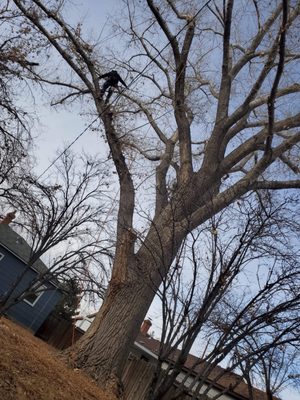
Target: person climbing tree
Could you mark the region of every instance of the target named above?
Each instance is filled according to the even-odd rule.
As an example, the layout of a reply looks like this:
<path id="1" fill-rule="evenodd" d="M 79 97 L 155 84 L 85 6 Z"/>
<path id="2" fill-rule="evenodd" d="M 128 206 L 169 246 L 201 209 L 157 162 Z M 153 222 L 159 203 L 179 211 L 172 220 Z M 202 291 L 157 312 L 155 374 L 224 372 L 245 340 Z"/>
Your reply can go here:
<path id="1" fill-rule="evenodd" d="M 113 92 L 113 88 L 118 88 L 118 82 L 122 83 L 127 89 L 127 86 L 120 76 L 117 71 L 113 70 L 109 72 L 100 76 L 99 75 L 99 79 L 106 79 L 101 89 L 100 93 L 100 97 L 102 98 L 108 88 L 108 93 L 105 102 L 107 104 Z"/>

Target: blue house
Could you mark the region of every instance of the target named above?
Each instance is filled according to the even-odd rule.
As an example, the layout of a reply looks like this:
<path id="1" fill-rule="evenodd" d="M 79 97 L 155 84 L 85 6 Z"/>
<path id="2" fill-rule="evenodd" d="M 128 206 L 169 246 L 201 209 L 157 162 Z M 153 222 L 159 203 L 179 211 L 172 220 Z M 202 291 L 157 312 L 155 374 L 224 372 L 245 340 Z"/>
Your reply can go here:
<path id="1" fill-rule="evenodd" d="M 0 299 L 8 292 L 22 275 L 22 278 L 14 290 L 12 297 L 24 292 L 28 287 L 39 275 L 43 274 L 47 271 L 47 267 L 40 259 L 35 262 L 32 267 L 27 267 L 31 252 L 31 249 L 27 242 L 17 233 L 3 220 L 0 224 Z M 49 280 L 44 282 L 35 290 L 34 284 L 28 294 L 23 299 L 12 306 L 5 312 L 8 317 L 28 328 L 34 333 L 36 332 L 54 308 L 63 295 L 57 284 L 53 281 Z"/>

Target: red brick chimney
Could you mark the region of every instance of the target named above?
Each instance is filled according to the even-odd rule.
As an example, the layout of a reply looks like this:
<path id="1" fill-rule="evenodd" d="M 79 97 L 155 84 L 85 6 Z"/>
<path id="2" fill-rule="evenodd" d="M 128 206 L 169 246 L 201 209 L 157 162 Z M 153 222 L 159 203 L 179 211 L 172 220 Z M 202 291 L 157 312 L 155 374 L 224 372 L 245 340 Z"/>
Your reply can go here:
<path id="1" fill-rule="evenodd" d="M 145 319 L 142 324 L 140 330 L 141 334 L 142 334 L 146 336 L 149 330 L 152 325 L 152 323 L 150 319 Z"/>
<path id="2" fill-rule="evenodd" d="M 4 224 L 9 225 L 13 220 L 14 218 L 15 220 L 16 215 L 16 211 L 14 211 L 7 213 L 7 214 L 0 222 L 0 224 Z"/>

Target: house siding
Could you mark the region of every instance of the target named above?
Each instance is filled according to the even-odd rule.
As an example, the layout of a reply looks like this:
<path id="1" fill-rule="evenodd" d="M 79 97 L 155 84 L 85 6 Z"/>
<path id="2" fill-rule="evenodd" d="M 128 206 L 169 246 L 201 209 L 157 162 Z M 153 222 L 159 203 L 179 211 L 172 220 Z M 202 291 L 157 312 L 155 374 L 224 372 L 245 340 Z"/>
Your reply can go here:
<path id="1" fill-rule="evenodd" d="M 43 284 L 46 288 L 45 292 L 40 297 L 34 306 L 22 301 L 11 307 L 7 310 L 6 314 L 13 319 L 17 321 L 31 330 L 35 333 L 53 309 L 63 294 L 59 291 L 55 286 L 47 282 Z M 24 263 L 0 244 L 0 254 L 5 255 L 0 261 L 0 296 L 6 293 L 23 272 L 26 267 L 25 263 Z M 13 296 L 23 292 L 28 286 L 31 281 L 36 278 L 37 274 L 33 269 L 29 268 L 14 292 Z"/>

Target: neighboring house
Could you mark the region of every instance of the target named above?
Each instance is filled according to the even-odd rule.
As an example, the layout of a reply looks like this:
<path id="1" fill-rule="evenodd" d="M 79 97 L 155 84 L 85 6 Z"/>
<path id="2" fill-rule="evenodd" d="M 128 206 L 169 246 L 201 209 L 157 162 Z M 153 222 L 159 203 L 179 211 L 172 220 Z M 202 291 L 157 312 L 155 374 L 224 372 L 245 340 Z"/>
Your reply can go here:
<path id="1" fill-rule="evenodd" d="M 27 263 L 30 257 L 31 249 L 26 241 L 8 225 L 14 217 L 9 220 L 7 217 L 0 223 L 0 299 L 8 292 L 23 273 L 24 275 L 16 287 L 12 297 L 14 297 L 19 293 L 23 293 L 30 283 L 36 279 L 38 275 L 47 272 L 47 267 L 40 259 L 35 262 L 32 267 L 27 267 Z M 56 284 L 51 280 L 45 282 L 35 291 L 31 289 L 30 293 L 22 300 L 9 308 L 5 313 L 9 317 L 28 328 L 35 333 L 54 308 L 62 296 L 62 293 Z"/>
<path id="2" fill-rule="evenodd" d="M 159 351 L 160 342 L 149 336 L 147 332 L 151 325 L 150 320 L 145 320 L 141 328 L 141 331 L 135 341 L 131 351 L 131 356 L 124 373 L 124 380 L 128 389 L 125 398 L 128 400 L 134 400 L 137 393 L 141 394 L 140 399 L 147 388 L 151 381 Z M 202 393 L 209 387 L 206 397 L 200 394 L 195 397 L 200 400 L 215 398 L 222 400 L 249 400 L 248 386 L 240 375 L 230 372 L 219 366 L 215 366 L 204 380 L 200 392 Z M 177 381 L 174 386 L 164 398 L 164 400 L 171 398 L 171 394 L 185 377 L 189 376 L 186 381 L 186 387 L 193 381 L 193 388 L 200 380 L 202 370 L 208 365 L 193 355 L 189 354 L 181 373 L 177 376 Z M 259 389 L 253 388 L 253 400 L 267 400 L 267 394 Z M 187 389 L 180 399 L 187 400 L 192 398 L 191 392 Z M 167 368 L 167 362 L 163 367 Z"/>

